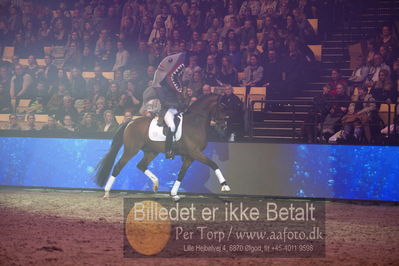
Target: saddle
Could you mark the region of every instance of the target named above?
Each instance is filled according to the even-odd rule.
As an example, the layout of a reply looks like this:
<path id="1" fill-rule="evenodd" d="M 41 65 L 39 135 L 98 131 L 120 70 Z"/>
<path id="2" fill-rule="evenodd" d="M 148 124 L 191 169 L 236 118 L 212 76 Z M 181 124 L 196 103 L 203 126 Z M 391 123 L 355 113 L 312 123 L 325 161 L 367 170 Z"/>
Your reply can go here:
<path id="1" fill-rule="evenodd" d="M 149 139 L 153 141 L 165 141 L 167 133 L 168 127 L 165 122 L 162 115 L 160 114 L 161 115 L 152 119 L 149 129 Z M 182 133 L 182 126 L 183 116 L 180 112 L 180 114 L 176 115 L 174 120 L 176 127 L 176 131 L 173 140 L 175 142 L 179 140 L 180 140 Z"/>

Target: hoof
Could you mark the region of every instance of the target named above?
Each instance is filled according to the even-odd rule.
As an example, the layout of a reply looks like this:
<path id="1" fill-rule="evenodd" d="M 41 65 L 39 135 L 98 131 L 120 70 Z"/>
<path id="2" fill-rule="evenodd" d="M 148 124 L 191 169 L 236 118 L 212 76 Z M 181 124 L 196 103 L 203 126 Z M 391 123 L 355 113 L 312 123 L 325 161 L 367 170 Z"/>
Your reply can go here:
<path id="1" fill-rule="evenodd" d="M 172 196 L 172 200 L 175 202 L 176 202 L 180 201 L 181 197 L 177 195 L 173 195 L 175 196 Z"/>
<path id="2" fill-rule="evenodd" d="M 102 199 L 105 200 L 109 200 L 110 196 L 109 198 L 109 194 L 110 193 L 106 192 L 103 197 Z"/>
<path id="3" fill-rule="evenodd" d="M 152 190 L 153 188 L 154 193 L 157 193 L 158 191 L 159 186 L 159 182 L 157 181 L 153 183 Z"/>
<path id="4" fill-rule="evenodd" d="M 221 188 L 221 192 L 230 192 L 231 189 L 230 188 L 228 185 L 223 185 Z"/>

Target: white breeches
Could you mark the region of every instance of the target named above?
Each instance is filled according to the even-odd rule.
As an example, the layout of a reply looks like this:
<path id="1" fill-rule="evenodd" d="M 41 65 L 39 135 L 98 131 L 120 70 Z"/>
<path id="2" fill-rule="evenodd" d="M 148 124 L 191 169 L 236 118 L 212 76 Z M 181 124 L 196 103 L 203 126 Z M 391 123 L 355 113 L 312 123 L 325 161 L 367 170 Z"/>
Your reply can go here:
<path id="1" fill-rule="evenodd" d="M 169 108 L 165 115 L 164 119 L 166 124 L 170 128 L 172 132 L 174 132 L 176 131 L 176 127 L 174 122 L 174 118 L 175 116 L 178 112 L 177 110 L 173 108 Z"/>

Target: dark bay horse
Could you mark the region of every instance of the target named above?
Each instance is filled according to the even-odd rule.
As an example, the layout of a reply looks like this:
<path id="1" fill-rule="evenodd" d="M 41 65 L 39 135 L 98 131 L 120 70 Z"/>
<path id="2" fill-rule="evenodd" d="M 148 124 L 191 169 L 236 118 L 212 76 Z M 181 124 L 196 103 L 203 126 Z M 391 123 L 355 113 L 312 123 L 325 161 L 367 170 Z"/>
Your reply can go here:
<path id="1" fill-rule="evenodd" d="M 159 184 L 158 178 L 147 168 L 150 162 L 160 153 L 164 153 L 165 149 L 165 142 L 161 141 L 153 141 L 149 139 L 148 131 L 152 119 L 147 117 L 143 117 L 131 122 L 122 124 L 113 138 L 111 148 L 101 161 L 97 167 L 96 180 L 97 185 L 104 187 L 105 193 L 104 198 L 108 198 L 112 186 L 116 178 L 127 162 L 141 150 L 145 153 L 143 157 L 137 166 L 153 183 L 153 191 L 157 191 Z M 212 118 L 220 121 L 226 117 L 226 109 L 219 103 L 221 95 L 207 95 L 194 102 L 184 114 L 182 125 L 182 134 L 181 139 L 174 144 L 174 149 L 176 154 L 181 156 L 183 164 L 171 191 L 171 195 L 174 200 L 179 200 L 180 198 L 177 194 L 180 184 L 188 168 L 195 159 L 207 165 L 213 169 L 221 185 L 221 191 L 226 192 L 231 191 L 217 164 L 202 153 L 208 143 L 207 136 L 207 129 Z M 117 155 L 122 145 L 124 145 L 124 151 L 122 156 L 113 169 L 111 177 L 109 176 Z"/>

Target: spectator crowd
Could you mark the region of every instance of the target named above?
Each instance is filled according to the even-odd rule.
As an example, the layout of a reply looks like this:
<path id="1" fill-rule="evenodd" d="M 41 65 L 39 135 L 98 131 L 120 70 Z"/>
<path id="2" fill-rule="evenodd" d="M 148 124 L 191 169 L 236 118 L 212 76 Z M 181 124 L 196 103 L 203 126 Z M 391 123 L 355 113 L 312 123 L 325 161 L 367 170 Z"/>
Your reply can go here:
<path id="1" fill-rule="evenodd" d="M 151 84 L 156 67 L 165 56 L 180 52 L 187 52 L 187 67 L 183 76 L 187 104 L 192 103 L 212 86 L 235 85 L 251 86 L 268 85 L 269 98 L 277 98 L 298 93 L 306 80 L 314 56 L 305 44 L 316 41 L 316 34 L 306 18 L 319 18 L 321 0 L 315 0 L 108 0 L 80 0 L 68 1 L 30 0 L 8 1 L 0 2 L 0 44 L 2 48 L 10 46 L 14 47 L 13 57 L 8 61 L 2 61 L 0 68 L 0 112 L 8 114 L 13 112 L 21 99 L 31 99 L 28 114 L 47 114 L 51 116 L 47 129 L 51 128 L 53 123 L 69 131 L 110 131 L 115 126 L 114 115 L 125 116 L 127 120 L 134 115 L 151 115 L 153 111 L 143 108 L 143 93 Z M 81 72 L 94 72 L 94 77 L 84 78 Z M 113 79 L 104 78 L 103 72 L 112 72 Z M 20 65 L 20 59 L 27 59 L 27 65 Z M 37 58 L 44 59 L 42 64 L 37 63 Z"/>
<path id="2" fill-rule="evenodd" d="M 307 119 L 304 129 L 304 137 L 309 143 L 315 138 L 314 133 L 319 133 L 320 141 L 329 142 L 352 143 L 379 143 L 383 135 L 399 133 L 399 126 L 395 129 L 394 125 L 399 123 L 399 108 L 392 110 L 390 115 L 393 119 L 388 128 L 387 122 L 384 123 L 378 113 L 382 105 L 395 105 L 399 103 L 399 43 L 393 25 L 383 25 L 378 35 L 364 41 L 366 45 L 363 53 L 355 58 L 355 66 L 351 75 L 347 78 L 343 78 L 341 71 L 337 68 L 332 69 L 330 78 L 320 95 L 314 98 L 315 104 Z M 315 130 L 312 126 L 315 122 L 319 126 Z"/>

